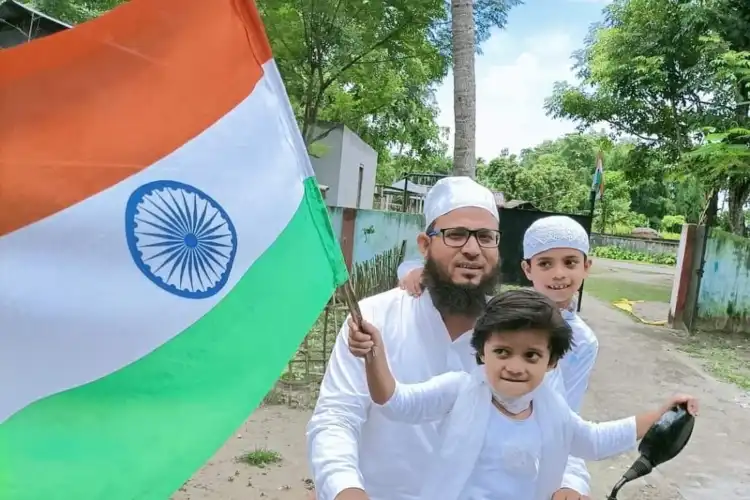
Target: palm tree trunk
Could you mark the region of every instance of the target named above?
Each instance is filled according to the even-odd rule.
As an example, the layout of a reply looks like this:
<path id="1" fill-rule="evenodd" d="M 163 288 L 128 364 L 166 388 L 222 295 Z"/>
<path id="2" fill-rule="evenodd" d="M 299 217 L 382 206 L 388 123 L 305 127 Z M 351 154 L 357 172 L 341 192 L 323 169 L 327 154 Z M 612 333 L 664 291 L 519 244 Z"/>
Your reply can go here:
<path id="1" fill-rule="evenodd" d="M 473 0 L 452 0 L 451 6 L 452 12 L 452 46 L 454 89 L 454 118 L 455 122 L 454 141 L 454 156 L 453 175 L 476 177 L 476 95 L 475 70 L 475 29 L 473 13 Z"/>

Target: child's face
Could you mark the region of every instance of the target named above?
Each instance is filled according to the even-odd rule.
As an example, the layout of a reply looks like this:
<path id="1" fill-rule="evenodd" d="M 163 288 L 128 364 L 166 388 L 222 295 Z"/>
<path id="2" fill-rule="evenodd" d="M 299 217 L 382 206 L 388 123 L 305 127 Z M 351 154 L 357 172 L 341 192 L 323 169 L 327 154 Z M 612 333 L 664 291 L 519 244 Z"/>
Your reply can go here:
<path id="1" fill-rule="evenodd" d="M 500 395 L 510 398 L 516 398 L 529 393 L 541 384 L 546 373 L 554 367 L 550 362 L 549 333 L 535 330 L 521 330 L 512 332 L 494 333 L 490 336 L 485 344 L 481 358 L 485 365 L 487 379 L 493 387 Z"/>
<path id="2" fill-rule="evenodd" d="M 566 306 L 579 289 L 583 280 L 587 278 L 590 267 L 592 263 L 590 259 L 586 259 L 581 251 L 568 248 L 555 248 L 540 253 L 530 258 L 530 263 L 522 260 L 522 268 L 527 278 L 532 282 L 535 289 L 542 293 L 561 306 Z"/>

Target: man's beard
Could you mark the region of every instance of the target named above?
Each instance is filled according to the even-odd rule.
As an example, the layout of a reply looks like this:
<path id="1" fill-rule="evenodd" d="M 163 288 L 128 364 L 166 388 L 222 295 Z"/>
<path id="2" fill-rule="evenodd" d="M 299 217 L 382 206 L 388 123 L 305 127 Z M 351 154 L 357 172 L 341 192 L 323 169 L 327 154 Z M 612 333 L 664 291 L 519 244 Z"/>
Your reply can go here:
<path id="1" fill-rule="evenodd" d="M 500 278 L 499 266 L 489 274 L 483 277 L 479 284 L 475 285 L 471 284 L 459 285 L 453 282 L 447 274 L 440 269 L 434 260 L 427 258 L 425 263 L 422 280 L 423 286 L 429 290 L 432 301 L 438 311 L 444 315 L 454 315 L 477 316 L 481 313 L 486 304 L 488 295 L 493 295 Z"/>

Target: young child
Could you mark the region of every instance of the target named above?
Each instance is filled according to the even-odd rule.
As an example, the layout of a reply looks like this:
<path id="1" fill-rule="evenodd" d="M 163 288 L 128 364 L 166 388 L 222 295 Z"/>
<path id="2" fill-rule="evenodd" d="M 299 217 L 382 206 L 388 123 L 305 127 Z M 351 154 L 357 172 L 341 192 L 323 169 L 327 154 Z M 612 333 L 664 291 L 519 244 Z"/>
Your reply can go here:
<path id="1" fill-rule="evenodd" d="M 579 413 L 598 352 L 598 341 L 594 333 L 576 313 L 576 295 L 583 281 L 588 275 L 591 266 L 589 238 L 584 228 L 572 218 L 564 216 L 550 216 L 535 221 L 525 232 L 523 242 L 523 259 L 520 264 L 527 278 L 532 282 L 534 289 L 545 295 L 557 304 L 563 317 L 573 331 L 572 350 L 549 375 L 551 382 L 564 396 L 571 409 Z M 589 476 L 583 460 L 574 456 L 569 459 L 567 469 L 560 487 L 562 491 L 575 492 L 581 495 L 589 494 Z M 406 261 L 398 268 L 400 286 L 413 295 L 421 294 L 422 263 L 415 261 Z"/>
<path id="2" fill-rule="evenodd" d="M 387 362 L 387 350 L 377 329 L 365 321 L 360 329 L 349 319 L 349 349 L 354 356 L 365 357 L 372 351 L 374 355 L 364 362 L 370 396 L 388 418 L 407 423 L 441 422 L 441 444 L 430 464 L 415 464 L 416 473 L 426 474 L 419 500 L 549 500 L 559 487 L 570 454 L 589 460 L 600 460 L 629 451 L 666 410 L 678 404 L 686 404 L 690 414 L 697 414 L 697 401 L 688 396 L 673 397 L 662 408 L 633 417 L 602 423 L 586 422 L 570 409 L 560 394 L 544 381 L 546 375 L 571 348 L 572 330 L 562 317 L 556 304 L 538 292 L 526 289 L 505 292 L 490 301 L 477 321 L 471 341 L 479 367 L 473 372 L 449 372 L 420 383 L 402 385 L 394 377 Z"/>

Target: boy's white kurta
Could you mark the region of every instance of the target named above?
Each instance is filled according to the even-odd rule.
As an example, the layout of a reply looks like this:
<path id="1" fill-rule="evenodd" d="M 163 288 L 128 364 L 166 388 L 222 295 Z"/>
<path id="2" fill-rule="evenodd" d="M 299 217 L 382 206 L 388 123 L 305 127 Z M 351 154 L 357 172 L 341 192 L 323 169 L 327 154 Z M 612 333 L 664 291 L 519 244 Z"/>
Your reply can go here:
<path id="1" fill-rule="evenodd" d="M 378 408 L 389 418 L 406 423 L 440 422 L 448 414 L 441 433 L 442 445 L 428 465 L 420 500 L 462 500 L 485 440 L 491 412 L 498 411 L 492 403 L 492 397 L 483 366 L 478 366 L 472 373 L 460 372 L 446 373 L 419 384 L 398 384 L 395 394 L 387 404 Z M 563 476 L 568 456 L 572 454 L 590 460 L 601 460 L 630 450 L 636 446 L 636 422 L 634 417 L 603 423 L 586 422 L 570 409 L 563 398 L 546 380 L 535 393 L 533 401 L 534 417 L 538 423 L 542 446 L 539 461 L 536 491 L 518 492 L 523 495 L 512 500 L 549 500 L 558 488 Z"/>
<path id="2" fill-rule="evenodd" d="M 345 324 L 336 342 L 321 386 L 319 398 L 307 431 L 309 461 L 315 483 L 318 500 L 332 500 L 346 488 L 363 488 L 371 500 L 417 500 L 424 480 L 424 468 L 439 443 L 439 431 L 437 422 L 415 425 L 395 422 L 386 418 L 381 409 L 373 405 L 367 387 L 363 361 L 351 355 L 347 346 L 348 329 Z M 477 367 L 469 343 L 471 334 L 464 334 L 455 341 L 451 340 L 440 315 L 434 306 L 428 292 L 415 299 L 403 291 L 396 289 L 363 300 L 360 304 L 363 316 L 382 332 L 390 367 L 398 380 L 405 383 L 418 383 L 450 371 L 471 371 Z"/>
<path id="3" fill-rule="evenodd" d="M 569 405 L 576 413 L 580 412 L 581 406 L 598 353 L 598 341 L 594 333 L 574 311 L 562 310 L 563 316 L 573 331 L 573 349 L 560 362 L 557 369 L 548 376 L 554 380 L 553 386 L 561 392 Z M 590 477 L 583 459 L 571 455 L 568 462 L 561 486 L 570 488 L 584 495 L 590 495 Z M 412 270 L 423 267 L 423 262 L 419 260 L 409 260 L 402 263 L 398 269 L 398 276 L 401 280 Z"/>

